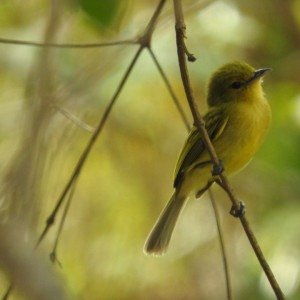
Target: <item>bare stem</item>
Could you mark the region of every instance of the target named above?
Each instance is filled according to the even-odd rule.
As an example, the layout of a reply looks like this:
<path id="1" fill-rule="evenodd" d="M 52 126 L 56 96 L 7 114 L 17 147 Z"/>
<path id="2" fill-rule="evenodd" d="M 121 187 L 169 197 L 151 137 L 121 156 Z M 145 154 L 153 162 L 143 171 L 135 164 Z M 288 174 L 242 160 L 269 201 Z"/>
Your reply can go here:
<path id="1" fill-rule="evenodd" d="M 229 270 L 227 262 L 227 257 L 224 240 L 223 238 L 219 216 L 217 208 L 211 189 L 209 189 L 209 194 L 213 209 L 215 217 L 218 233 L 219 240 L 223 262 L 225 274 L 225 278 L 227 291 L 227 296 L 228 300 L 231 300 L 231 290 L 230 283 Z M 152 49 L 148 46 L 148 50 L 164 82 L 178 111 L 187 130 L 189 132 L 191 128 L 189 124 L 188 120 L 180 103 L 162 67 Z"/>
<path id="2" fill-rule="evenodd" d="M 72 201 L 77 183 L 78 181 L 78 177 L 77 177 L 74 182 L 72 186 L 69 194 L 68 199 L 63 212 L 56 235 L 55 241 L 53 247 L 53 248 L 50 254 L 50 258 L 53 263 L 58 262 L 60 266 L 60 263 L 57 257 L 57 249 L 60 238 L 63 228 L 67 215 L 69 211 L 70 205 Z"/>
<path id="3" fill-rule="evenodd" d="M 220 219 L 217 205 L 212 191 L 209 187 L 208 192 L 211 202 L 213 209 L 217 227 L 218 231 L 218 235 L 222 254 L 223 264 L 225 276 L 226 285 L 227 297 L 228 300 L 232 300 L 231 282 L 230 280 L 229 265 L 227 259 L 227 253 L 224 240 L 223 233 L 221 227 Z"/>
<path id="4" fill-rule="evenodd" d="M 153 60 L 153 61 L 157 68 L 163 80 L 176 107 L 180 115 L 185 126 L 188 131 L 191 129 L 188 119 L 171 85 L 169 80 L 166 75 L 162 67 L 152 49 L 149 46 L 148 50 Z"/>
<path id="5" fill-rule="evenodd" d="M 37 248 L 42 241 L 44 239 L 50 228 L 54 223 L 57 214 L 67 195 L 71 188 L 75 188 L 76 181 L 86 160 L 96 141 L 102 131 L 110 113 L 131 72 L 144 48 L 150 46 L 152 35 L 158 18 L 165 3 L 165 0 L 160 0 L 147 26 L 144 34 L 137 40 L 133 40 L 119 41 L 110 43 L 94 44 L 61 44 L 59 45 L 51 43 L 47 43 L 23 42 L 14 40 L 0 39 L 0 43 L 28 45 L 29 46 L 51 47 L 70 48 L 81 48 L 98 47 L 125 44 L 138 44 L 140 45 L 130 64 L 126 70 L 124 75 L 98 124 L 93 133 L 88 143 L 82 153 L 66 185 L 57 201 L 55 206 L 48 218 L 47 218 L 45 227 L 38 239 L 35 248 Z M 72 199 L 73 191 L 71 191 L 60 225 L 53 250 L 54 256 L 58 243 L 59 239 Z M 13 283 L 11 283 L 2 299 L 8 299 L 13 287 Z"/>
<path id="6" fill-rule="evenodd" d="M 139 44 L 144 47 L 150 47 L 152 37 L 157 21 L 159 16 L 166 1 L 167 0 L 160 0 L 160 1 L 149 22 L 147 25 L 143 35 L 138 39 Z"/>
<path id="7" fill-rule="evenodd" d="M 63 215 L 61 220 L 53 250 L 50 256 L 52 260 L 56 260 L 56 250 L 61 232 L 62 232 L 63 226 L 72 201 L 74 191 L 76 183 L 82 168 L 96 140 L 102 131 L 112 108 L 128 78 L 136 62 L 142 51 L 146 47 L 150 47 L 151 39 L 158 18 L 165 3 L 165 0 L 160 0 L 160 1 L 151 18 L 149 22 L 143 35 L 139 40 L 140 46 L 137 52 L 127 70 L 113 97 L 109 103 L 99 124 L 92 135 L 75 168 L 56 205 L 46 222 L 46 225 L 36 245 L 36 248 L 44 238 L 47 233 L 49 229 L 53 224 L 55 220 L 57 214 L 68 192 L 72 189 L 69 196 Z"/>
<path id="8" fill-rule="evenodd" d="M 207 149 L 208 150 L 214 165 L 218 166 L 220 162 L 206 130 L 204 121 L 198 110 L 197 104 L 194 98 L 189 78 L 186 62 L 186 54 L 189 58 L 189 53 L 188 53 L 184 42 L 186 26 L 185 26 L 181 0 L 173 0 L 175 15 L 175 23 L 177 50 L 181 76 L 184 88 L 189 105 L 193 116 L 194 122 L 202 136 Z M 240 219 L 247 236 L 254 251 L 272 287 L 274 292 L 279 300 L 284 299 L 284 296 L 268 264 L 255 237 L 244 214 L 240 218 Z M 223 173 L 219 176 L 222 183 L 222 186 L 228 195 L 235 209 L 239 209 L 239 202 L 234 195 L 227 179 L 226 175 Z"/>
<path id="9" fill-rule="evenodd" d="M 121 81 L 108 105 L 99 123 L 82 153 L 69 179 L 56 203 L 55 207 L 49 216 L 46 222 L 44 229 L 39 238 L 36 246 L 38 246 L 42 240 L 43 240 L 51 226 L 53 225 L 57 214 L 76 178 L 78 177 L 85 162 L 98 137 L 102 131 L 110 113 L 118 97 L 126 82 L 143 49 L 149 45 L 150 45 L 151 37 L 158 17 L 163 7 L 165 0 L 161 0 L 158 5 L 146 28 L 144 35 L 147 39 L 143 37 L 139 40 L 144 42 L 139 44 L 140 46 L 133 59 L 127 69 Z"/>
<path id="10" fill-rule="evenodd" d="M 131 45 L 138 44 L 138 41 L 132 39 L 117 41 L 108 42 L 100 43 L 85 43 L 87 44 L 74 43 L 66 44 L 48 43 L 47 42 L 43 43 L 30 41 L 18 40 L 12 39 L 0 38 L 0 44 L 19 45 L 27 46 L 40 47 L 64 48 L 82 49 L 91 48 L 95 48 L 111 46 L 126 45 Z"/>
<path id="11" fill-rule="evenodd" d="M 230 283 L 229 270 L 227 261 L 227 257 L 224 240 L 223 238 L 219 216 L 216 204 L 211 189 L 208 189 L 210 198 L 212 205 L 218 231 L 218 235 L 221 249 L 222 256 L 224 268 L 226 285 L 227 291 L 227 296 L 228 300 L 232 300 L 231 293 L 231 288 Z M 162 67 L 152 49 L 148 48 L 151 56 L 163 79 L 176 107 L 180 114 L 183 122 L 187 130 L 189 132 L 191 128 L 188 122 L 187 116 L 186 116 L 172 87 Z"/>
<path id="12" fill-rule="evenodd" d="M 160 0 L 160 1 L 145 30 L 144 34 L 138 39 L 129 39 L 118 41 L 107 42 L 101 43 L 88 43 L 84 44 L 78 43 L 79 44 L 73 43 L 66 44 L 48 43 L 44 43 L 29 41 L 10 39 L 4 38 L 0 38 L 0 43 L 4 44 L 17 45 L 29 46 L 40 47 L 66 48 L 80 49 L 89 48 L 94 48 L 111 46 L 124 45 L 130 45 L 139 44 L 146 48 L 149 44 L 150 46 L 151 39 L 157 20 L 166 1 L 167 0 Z"/>
<path id="13" fill-rule="evenodd" d="M 99 123 L 82 153 L 72 173 L 72 174 L 64 188 L 53 210 L 47 219 L 45 227 L 43 231 L 38 240 L 37 245 L 38 246 L 42 240 L 43 240 L 49 229 L 54 223 L 56 215 L 64 201 L 65 198 L 72 185 L 79 174 L 92 148 L 101 132 L 116 101 L 130 74 L 135 64 L 143 49 L 144 48 L 140 46 L 134 57 L 131 62 L 126 71 L 115 93 L 109 103 Z"/>

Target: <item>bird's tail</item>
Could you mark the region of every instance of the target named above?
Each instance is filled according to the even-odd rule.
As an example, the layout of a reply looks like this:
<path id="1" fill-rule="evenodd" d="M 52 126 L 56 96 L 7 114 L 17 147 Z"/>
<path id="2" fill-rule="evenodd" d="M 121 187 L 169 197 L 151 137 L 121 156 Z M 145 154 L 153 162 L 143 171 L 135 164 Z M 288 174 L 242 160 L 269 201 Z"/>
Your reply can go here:
<path id="1" fill-rule="evenodd" d="M 144 247 L 144 251 L 146 254 L 159 255 L 157 256 L 164 254 L 167 250 L 176 222 L 183 208 L 186 201 L 186 197 L 179 196 L 175 191 L 174 193 L 156 222 L 147 239 Z"/>

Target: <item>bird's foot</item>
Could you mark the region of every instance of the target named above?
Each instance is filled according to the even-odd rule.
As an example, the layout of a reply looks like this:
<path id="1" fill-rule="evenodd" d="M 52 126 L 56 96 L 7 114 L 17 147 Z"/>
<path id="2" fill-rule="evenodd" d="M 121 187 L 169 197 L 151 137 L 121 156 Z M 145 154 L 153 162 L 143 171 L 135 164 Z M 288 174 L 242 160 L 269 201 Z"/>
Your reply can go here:
<path id="1" fill-rule="evenodd" d="M 212 174 L 213 176 L 217 176 L 221 175 L 224 170 L 224 166 L 222 160 L 221 161 L 220 159 L 218 164 L 213 164 L 212 170 Z"/>
<path id="2" fill-rule="evenodd" d="M 237 208 L 234 206 L 231 207 L 230 214 L 235 217 L 238 218 L 239 218 L 244 215 L 246 211 L 245 205 L 241 200 L 239 203 L 239 208 Z"/>

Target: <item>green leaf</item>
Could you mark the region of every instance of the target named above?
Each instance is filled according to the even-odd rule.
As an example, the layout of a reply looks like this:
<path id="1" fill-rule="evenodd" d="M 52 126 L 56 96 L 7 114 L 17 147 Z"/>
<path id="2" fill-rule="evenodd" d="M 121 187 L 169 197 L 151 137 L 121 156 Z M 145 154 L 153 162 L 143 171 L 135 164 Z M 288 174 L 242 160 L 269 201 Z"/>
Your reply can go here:
<path id="1" fill-rule="evenodd" d="M 101 26 L 105 27 L 109 27 L 113 22 L 119 10 L 120 2 L 120 0 L 78 0 L 81 7 L 84 12 L 90 17 L 94 20 L 98 22 Z"/>

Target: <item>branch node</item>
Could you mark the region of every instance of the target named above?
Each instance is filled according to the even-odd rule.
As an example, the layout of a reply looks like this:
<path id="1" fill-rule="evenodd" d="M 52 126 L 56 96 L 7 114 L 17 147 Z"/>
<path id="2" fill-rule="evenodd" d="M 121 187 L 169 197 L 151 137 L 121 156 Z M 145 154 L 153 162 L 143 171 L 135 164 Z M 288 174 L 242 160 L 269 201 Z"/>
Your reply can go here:
<path id="1" fill-rule="evenodd" d="M 234 206 L 234 205 L 231 207 L 230 214 L 236 218 L 240 218 L 241 217 L 245 214 L 246 210 L 245 205 L 241 200 L 238 207 Z"/>
<path id="2" fill-rule="evenodd" d="M 197 58 L 193 55 L 195 54 L 193 54 L 186 52 L 187 57 L 189 62 L 195 62 Z"/>
<path id="3" fill-rule="evenodd" d="M 219 161 L 217 155 L 206 130 L 201 124 L 203 121 L 201 116 L 197 110 L 197 105 L 195 101 L 189 79 L 189 76 L 186 64 L 186 56 L 188 52 L 185 47 L 183 30 L 185 30 L 183 10 L 182 7 L 182 0 L 173 0 L 175 17 L 176 40 L 178 57 L 179 64 L 182 81 L 187 99 L 193 116 L 194 122 L 200 133 L 202 134 L 205 144 L 213 162 L 218 163 Z M 224 173 L 219 176 L 221 186 L 227 193 L 234 206 L 232 213 L 238 217 L 239 217 L 242 224 L 253 249 L 267 277 L 272 288 L 278 299 L 283 300 L 284 296 L 262 252 L 245 216 L 243 216 L 244 212 L 243 205 L 239 205 L 229 185 L 227 178 Z"/>
<path id="4" fill-rule="evenodd" d="M 183 22 L 179 22 L 175 24 L 175 29 L 178 34 L 179 32 L 181 36 L 185 38 L 187 38 L 185 33 L 186 29 L 186 25 Z"/>
<path id="5" fill-rule="evenodd" d="M 151 40 L 152 34 L 149 34 L 149 32 L 146 32 L 146 33 L 139 37 L 137 39 L 138 42 L 142 48 L 150 48 L 151 46 Z"/>
<path id="6" fill-rule="evenodd" d="M 222 160 L 218 160 L 220 161 L 216 164 L 213 164 L 212 171 L 211 171 L 213 176 L 215 177 L 216 176 L 220 176 L 224 171 L 224 166 Z"/>
<path id="7" fill-rule="evenodd" d="M 196 61 L 196 56 L 195 58 L 194 54 L 193 54 L 189 52 L 184 41 L 184 39 L 187 39 L 186 32 L 186 25 L 182 22 L 178 24 L 175 24 L 175 28 L 177 33 L 181 35 L 183 39 L 182 38 L 183 46 L 182 44 L 185 53 L 189 62 L 193 62 Z"/>
<path id="8" fill-rule="evenodd" d="M 167 0 L 160 0 L 160 1 L 157 7 L 148 24 L 142 36 L 138 37 L 137 41 L 138 41 L 141 47 L 142 48 L 146 48 L 150 49 L 153 32 L 154 32 L 157 21 L 163 7 L 166 1 Z"/>

